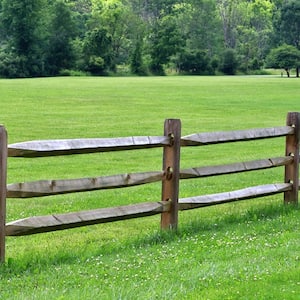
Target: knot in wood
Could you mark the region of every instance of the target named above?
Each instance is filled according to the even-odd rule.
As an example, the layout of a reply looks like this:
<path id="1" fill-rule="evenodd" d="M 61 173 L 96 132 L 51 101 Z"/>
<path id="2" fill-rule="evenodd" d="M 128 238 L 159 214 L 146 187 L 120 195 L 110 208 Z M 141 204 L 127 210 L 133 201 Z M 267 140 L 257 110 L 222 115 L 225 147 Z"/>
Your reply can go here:
<path id="1" fill-rule="evenodd" d="M 174 134 L 173 133 L 169 133 L 168 135 L 170 139 L 169 146 L 173 146 L 174 144 Z"/>
<path id="2" fill-rule="evenodd" d="M 172 167 L 168 167 L 166 171 L 166 178 L 167 180 L 171 180 L 172 178 L 173 172 L 173 168 Z"/>

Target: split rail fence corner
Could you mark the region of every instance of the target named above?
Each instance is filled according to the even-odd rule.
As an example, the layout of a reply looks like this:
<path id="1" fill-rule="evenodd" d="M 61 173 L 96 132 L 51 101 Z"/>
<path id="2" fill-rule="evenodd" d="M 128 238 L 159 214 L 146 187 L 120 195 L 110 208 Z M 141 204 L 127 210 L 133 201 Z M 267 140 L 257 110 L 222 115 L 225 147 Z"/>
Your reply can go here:
<path id="1" fill-rule="evenodd" d="M 7 133 L 4 126 L 0 126 L 0 262 L 5 262 L 5 242 L 6 236 L 18 236 L 52 231 L 146 216 L 161 214 L 161 229 L 176 229 L 178 224 L 178 211 L 235 201 L 256 198 L 280 193 L 284 193 L 284 203 L 298 204 L 299 174 L 299 157 L 300 113 L 292 112 L 287 115 L 286 126 L 269 128 L 192 134 L 181 138 L 181 121 L 177 119 L 166 119 L 164 126 L 164 136 L 145 136 L 117 138 L 50 140 L 33 141 L 7 145 Z M 7 157 L 42 157 L 62 155 L 94 153 L 100 152 L 152 148 L 163 147 L 163 167 L 160 171 L 97 177 L 63 180 L 43 180 L 30 182 L 7 184 Z M 43 216 L 35 216 L 6 223 L 6 198 L 20 198 L 39 197 L 59 194 L 126 187 L 150 183 L 162 181 L 162 193 L 159 201 L 117 207 Z M 180 170 L 180 148 L 188 146 L 204 146 L 213 144 L 261 139 L 273 138 L 286 136 L 285 149 L 285 156 L 223 165 L 193 168 Z M 272 183 L 229 192 L 179 199 L 179 180 L 221 175 L 269 168 L 283 166 L 285 167 L 284 183 Z"/>

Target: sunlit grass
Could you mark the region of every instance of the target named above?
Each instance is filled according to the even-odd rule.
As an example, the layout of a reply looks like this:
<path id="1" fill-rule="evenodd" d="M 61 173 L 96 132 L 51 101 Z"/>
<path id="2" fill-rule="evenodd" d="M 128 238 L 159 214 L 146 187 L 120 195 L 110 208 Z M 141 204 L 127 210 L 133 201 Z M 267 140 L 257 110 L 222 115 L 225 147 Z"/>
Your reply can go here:
<path id="1" fill-rule="evenodd" d="M 296 299 L 300 292 L 299 243 L 299 210 L 292 207 L 283 207 L 282 194 L 259 199 L 182 212 L 179 216 L 179 231 L 175 233 L 159 232 L 159 216 L 93 226 L 25 237 L 7 238 L 7 262 L 0 270 L 0 299 L 185 299 Z M 89 137 L 112 137 L 142 135 L 162 135 L 164 118 L 181 118 L 183 135 L 200 132 L 280 126 L 284 125 L 287 111 L 299 111 L 298 95 L 299 85 L 298 80 L 275 77 L 173 77 L 151 78 L 52 78 L 9 80 L 0 80 L 1 104 L 0 122 L 7 127 L 10 143 L 29 140 Z M 161 170 L 162 149 L 145 150 L 33 159 L 9 159 L 8 172 L 8 183 L 31 180 L 85 177 L 133 172 Z M 73 211 L 160 200 L 161 187 L 159 183 L 130 188 L 31 199 L 7 199 L 7 221 L 31 216 Z M 284 138 L 271 140 L 181 149 L 182 168 L 229 163 L 284 155 Z M 181 182 L 180 198 L 232 190 L 254 185 L 283 181 L 283 168 L 267 170 Z"/>

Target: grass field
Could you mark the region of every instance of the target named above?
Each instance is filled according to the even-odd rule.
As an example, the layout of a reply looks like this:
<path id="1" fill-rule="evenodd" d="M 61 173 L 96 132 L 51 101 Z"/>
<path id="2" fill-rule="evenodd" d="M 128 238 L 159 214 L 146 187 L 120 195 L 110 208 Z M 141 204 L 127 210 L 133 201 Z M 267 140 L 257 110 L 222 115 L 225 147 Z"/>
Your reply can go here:
<path id="1" fill-rule="evenodd" d="M 24 300 L 61 299 L 256 299 L 300 299 L 300 212 L 298 208 L 283 206 L 283 195 L 275 196 L 183 212 L 179 216 L 179 229 L 177 233 L 159 232 L 159 216 L 144 218 L 24 237 L 7 238 L 7 261 L 0 268 L 0 299 Z M 169 118 L 181 118 L 183 135 L 199 132 L 281 126 L 285 124 L 286 114 L 290 111 L 300 111 L 299 98 L 299 81 L 275 76 L 207 77 L 188 77 L 170 76 L 166 77 L 93 78 L 89 77 L 0 80 L 0 124 L 6 125 L 10 143 L 40 139 L 135 136 L 140 135 L 162 135 L 164 119 Z M 145 150 L 37 159 L 8 159 L 8 183 L 45 179 L 57 179 L 108 175 L 161 169 L 162 149 Z M 32 199 L 7 199 L 7 221 L 33 216 L 160 200 L 160 184 L 151 184 L 146 186 Z M 284 155 L 284 139 L 280 139 L 182 149 L 182 168 L 234 162 Z M 180 197 L 227 191 L 259 184 L 283 181 L 283 168 L 181 182 Z"/>

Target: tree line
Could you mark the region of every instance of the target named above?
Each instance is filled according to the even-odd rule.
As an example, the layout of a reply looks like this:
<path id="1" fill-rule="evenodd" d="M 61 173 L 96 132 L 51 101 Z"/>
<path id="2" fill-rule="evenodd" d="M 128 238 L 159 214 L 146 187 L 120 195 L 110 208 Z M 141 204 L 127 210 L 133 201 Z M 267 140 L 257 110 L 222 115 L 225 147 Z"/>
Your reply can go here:
<path id="1" fill-rule="evenodd" d="M 207 75 L 219 73 L 232 74 L 238 72 L 251 73 L 266 67 L 283 68 L 290 74 L 290 69 L 295 68 L 299 77 L 300 53 L 300 0 L 294 0 L 13 0 L 0 0 L 0 76 L 10 78 L 81 74 L 106 75 L 117 73 L 130 73 L 140 75 L 154 74 L 163 75 L 168 69 L 181 74 L 199 74 Z"/>

